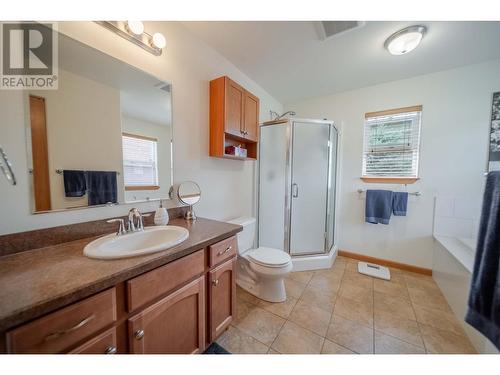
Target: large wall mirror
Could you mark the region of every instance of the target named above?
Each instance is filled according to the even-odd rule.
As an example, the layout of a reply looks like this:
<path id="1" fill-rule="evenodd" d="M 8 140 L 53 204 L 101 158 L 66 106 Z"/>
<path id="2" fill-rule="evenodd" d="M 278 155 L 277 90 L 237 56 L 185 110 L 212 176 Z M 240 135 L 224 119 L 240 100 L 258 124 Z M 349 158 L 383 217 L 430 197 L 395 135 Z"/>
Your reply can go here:
<path id="1" fill-rule="evenodd" d="M 63 35 L 59 35 L 59 64 L 58 89 L 26 91 L 28 150 L 28 159 L 30 163 L 32 205 L 34 213 L 160 199 L 167 199 L 173 176 L 172 165 L 172 142 L 171 85 L 112 57 Z"/>

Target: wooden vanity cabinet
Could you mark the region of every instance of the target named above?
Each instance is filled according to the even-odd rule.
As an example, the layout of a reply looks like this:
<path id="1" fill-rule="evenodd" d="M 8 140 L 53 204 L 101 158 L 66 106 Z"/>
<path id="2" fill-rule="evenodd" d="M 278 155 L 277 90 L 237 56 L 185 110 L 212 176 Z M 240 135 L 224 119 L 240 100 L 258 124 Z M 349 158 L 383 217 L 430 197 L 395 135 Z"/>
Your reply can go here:
<path id="1" fill-rule="evenodd" d="M 140 312 L 129 319 L 129 349 L 132 354 L 159 354 L 163 353 L 174 354 L 185 354 L 198 353 L 204 351 L 205 337 L 205 277 L 202 276 L 176 291 L 168 295 L 156 303 Z"/>
<path id="2" fill-rule="evenodd" d="M 258 130 L 259 126 L 259 109 L 260 103 L 258 98 L 240 85 L 232 80 L 227 75 L 210 81 L 210 156 L 238 159 L 257 159 Z M 247 150 L 247 158 L 243 157 L 227 154 L 225 148 L 229 146 L 240 146 Z"/>
<path id="3" fill-rule="evenodd" d="M 4 344 L 0 339 L 0 351 L 11 353 L 51 353 L 96 354 L 132 353 L 137 354 L 181 354 L 200 353 L 229 327 L 235 313 L 235 280 L 237 245 L 236 237 L 232 236 L 167 264 L 151 270 L 117 285 L 6 332 Z"/>
<path id="4" fill-rule="evenodd" d="M 236 264 L 236 258 L 233 257 L 209 272 L 208 294 L 209 322 L 209 341 L 213 341 L 223 333 L 229 326 L 233 319 L 235 312 L 236 286 L 235 278 Z"/>

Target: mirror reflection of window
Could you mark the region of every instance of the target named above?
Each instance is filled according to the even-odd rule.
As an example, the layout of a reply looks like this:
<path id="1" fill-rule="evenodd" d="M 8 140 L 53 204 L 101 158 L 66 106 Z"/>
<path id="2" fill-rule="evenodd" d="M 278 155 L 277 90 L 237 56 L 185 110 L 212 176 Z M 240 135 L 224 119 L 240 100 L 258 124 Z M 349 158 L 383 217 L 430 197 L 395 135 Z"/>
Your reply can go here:
<path id="1" fill-rule="evenodd" d="M 160 189 L 158 175 L 158 162 L 157 147 L 158 141 L 157 139 L 139 135 L 125 133 L 122 135 L 123 149 L 123 158 L 124 182 L 126 190 L 156 190 Z"/>

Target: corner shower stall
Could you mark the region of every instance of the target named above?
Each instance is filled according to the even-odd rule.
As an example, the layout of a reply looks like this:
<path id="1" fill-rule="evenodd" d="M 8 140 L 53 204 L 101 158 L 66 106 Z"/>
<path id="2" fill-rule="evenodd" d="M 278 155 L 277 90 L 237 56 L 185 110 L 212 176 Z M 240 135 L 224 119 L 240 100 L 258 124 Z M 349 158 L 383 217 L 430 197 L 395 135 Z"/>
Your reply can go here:
<path id="1" fill-rule="evenodd" d="M 281 249 L 290 254 L 295 271 L 328 268 L 334 261 L 336 253 L 336 215 L 339 132 L 334 122 L 325 120 L 286 119 L 263 123 L 260 128 L 259 171 L 258 246 Z"/>

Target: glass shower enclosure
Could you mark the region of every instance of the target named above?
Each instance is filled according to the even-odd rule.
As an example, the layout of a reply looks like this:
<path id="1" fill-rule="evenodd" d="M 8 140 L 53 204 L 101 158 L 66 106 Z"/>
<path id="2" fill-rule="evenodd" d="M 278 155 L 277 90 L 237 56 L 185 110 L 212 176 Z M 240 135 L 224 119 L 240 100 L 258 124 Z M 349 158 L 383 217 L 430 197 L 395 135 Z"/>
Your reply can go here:
<path id="1" fill-rule="evenodd" d="M 260 128 L 259 171 L 259 229 L 258 234 L 259 246 L 278 248 L 287 252 L 293 257 L 298 257 L 327 254 L 335 245 L 335 213 L 337 170 L 338 130 L 332 121 L 320 120 L 288 119 L 264 123 Z"/>

